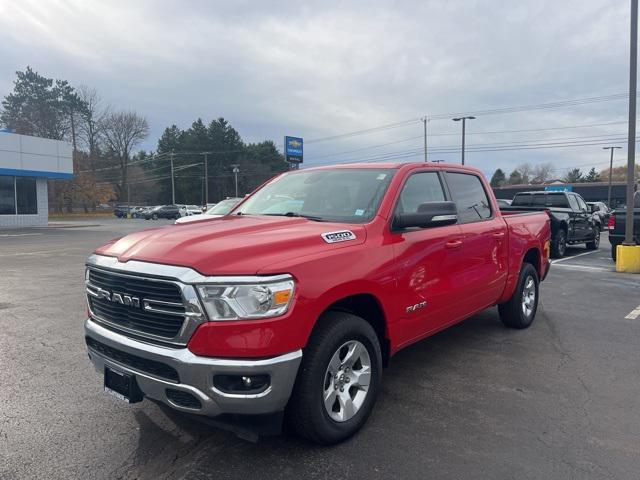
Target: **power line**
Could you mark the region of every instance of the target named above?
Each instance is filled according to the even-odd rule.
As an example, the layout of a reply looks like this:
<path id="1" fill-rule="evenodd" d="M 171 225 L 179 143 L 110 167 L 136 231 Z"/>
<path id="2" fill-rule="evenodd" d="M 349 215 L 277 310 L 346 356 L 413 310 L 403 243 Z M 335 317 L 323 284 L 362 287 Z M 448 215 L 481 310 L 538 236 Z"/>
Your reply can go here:
<path id="1" fill-rule="evenodd" d="M 628 94 L 623 93 L 609 95 L 553 102 L 526 105 L 501 107 L 490 109 L 459 112 L 452 112 L 426 116 L 429 120 L 444 119 L 466 115 L 496 115 L 538 110 L 544 110 L 577 106 L 588 104 L 628 99 Z M 342 139 L 362 135 L 373 133 L 405 126 L 419 122 L 423 117 L 416 117 L 410 119 L 346 133 L 313 139 L 307 140 L 306 143 L 311 144 L 325 141 Z"/>

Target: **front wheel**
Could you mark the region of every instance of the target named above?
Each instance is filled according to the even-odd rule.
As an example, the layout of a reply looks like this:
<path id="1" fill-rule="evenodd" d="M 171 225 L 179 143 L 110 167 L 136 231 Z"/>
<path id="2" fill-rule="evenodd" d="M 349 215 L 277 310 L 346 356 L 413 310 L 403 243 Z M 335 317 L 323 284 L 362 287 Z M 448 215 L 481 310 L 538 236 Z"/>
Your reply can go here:
<path id="1" fill-rule="evenodd" d="M 600 229 L 597 225 L 593 227 L 593 240 L 589 242 L 586 242 L 586 248 L 589 250 L 596 250 L 599 248 L 600 240 Z"/>
<path id="2" fill-rule="evenodd" d="M 153 214 L 152 217 L 153 220 L 158 220 L 158 216 L 157 214 Z"/>
<path id="3" fill-rule="evenodd" d="M 352 436 L 364 425 L 374 406 L 380 382 L 382 361 L 380 344 L 376 333 L 369 323 L 357 316 L 341 312 L 328 312 L 322 316 L 307 345 L 287 412 L 287 424 L 300 435 L 316 443 L 327 445 L 338 443 Z"/>
<path id="4" fill-rule="evenodd" d="M 539 283 L 539 278 L 536 270 L 530 263 L 524 263 L 521 269 L 517 285 L 512 297 L 505 303 L 498 305 L 501 320 L 506 327 L 521 329 L 527 328 L 531 325 L 535 317 L 538 305 Z"/>

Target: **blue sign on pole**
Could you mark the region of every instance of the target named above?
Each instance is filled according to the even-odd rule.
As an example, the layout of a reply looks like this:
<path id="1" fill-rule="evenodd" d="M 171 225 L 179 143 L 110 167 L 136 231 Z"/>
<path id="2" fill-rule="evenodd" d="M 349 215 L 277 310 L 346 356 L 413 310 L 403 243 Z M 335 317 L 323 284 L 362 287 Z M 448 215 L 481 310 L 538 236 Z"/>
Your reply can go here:
<path id="1" fill-rule="evenodd" d="M 285 136 L 285 161 L 292 163 L 296 163 L 298 164 L 303 162 L 303 138 L 297 137 Z"/>
<path id="2" fill-rule="evenodd" d="M 572 185 L 550 185 L 545 187 L 545 191 L 570 192 L 574 190 Z"/>

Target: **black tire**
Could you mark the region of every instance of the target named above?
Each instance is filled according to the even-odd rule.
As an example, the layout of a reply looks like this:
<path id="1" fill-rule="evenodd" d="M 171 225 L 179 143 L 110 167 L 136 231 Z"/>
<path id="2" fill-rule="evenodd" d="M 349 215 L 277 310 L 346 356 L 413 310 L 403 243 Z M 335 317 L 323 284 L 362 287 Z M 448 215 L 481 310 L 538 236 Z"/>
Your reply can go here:
<path id="1" fill-rule="evenodd" d="M 154 213 L 152 216 L 153 221 L 154 220 L 158 220 L 158 215 Z"/>
<path id="2" fill-rule="evenodd" d="M 342 312 L 327 312 L 320 318 L 304 351 L 302 361 L 286 414 L 287 425 L 299 435 L 318 444 L 327 445 L 335 444 L 345 440 L 353 435 L 364 425 L 374 407 L 380 384 L 382 360 L 380 344 L 376 333 L 370 324 L 360 317 Z M 331 359 L 341 346 L 350 341 L 360 342 L 366 349 L 370 360 L 370 382 L 364 401 L 351 419 L 339 422 L 330 417 L 323 400 L 323 393 L 328 386 L 334 385 L 332 376 L 326 377 Z M 353 388 L 345 386 L 348 392 Z"/>
<path id="3" fill-rule="evenodd" d="M 597 225 L 593 227 L 593 240 L 589 242 L 586 242 L 586 248 L 589 250 L 596 250 L 599 248 L 600 240 L 600 230 L 598 226 Z"/>
<path id="4" fill-rule="evenodd" d="M 560 228 L 557 233 L 552 240 L 551 251 L 551 256 L 554 258 L 561 258 L 565 255 L 566 251 L 567 241 L 566 230 Z"/>
<path id="5" fill-rule="evenodd" d="M 617 244 L 612 244 L 611 247 L 611 256 L 614 262 L 616 261 L 617 257 Z"/>
<path id="6" fill-rule="evenodd" d="M 504 325 L 511 328 L 521 329 L 528 328 L 534 321 L 537 310 L 539 294 L 539 278 L 536 270 L 530 263 L 523 263 L 516 288 L 510 300 L 498 306 L 499 310 L 500 318 Z M 525 287 L 531 278 L 533 282 L 534 292 L 534 298 L 530 305 L 531 309 L 529 314 L 525 313 L 524 302 Z"/>

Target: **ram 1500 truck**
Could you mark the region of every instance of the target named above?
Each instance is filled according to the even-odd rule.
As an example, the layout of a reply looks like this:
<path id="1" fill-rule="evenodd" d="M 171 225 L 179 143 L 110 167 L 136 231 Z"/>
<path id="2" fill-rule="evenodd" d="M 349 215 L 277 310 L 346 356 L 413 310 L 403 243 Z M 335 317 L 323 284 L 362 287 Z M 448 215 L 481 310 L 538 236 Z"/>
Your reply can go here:
<path id="1" fill-rule="evenodd" d="M 283 420 L 302 436 L 324 445 L 338 442 L 355 433 L 368 419 L 380 390 L 382 367 L 401 349 L 496 304 L 503 324 L 520 329 L 530 326 L 537 312 L 539 282 L 548 274 L 551 224 L 545 212 L 501 212 L 487 182 L 479 170 L 455 165 L 414 163 L 343 165 L 291 171 L 269 181 L 222 218 L 146 230 L 107 243 L 88 258 L 86 273 L 88 312 L 85 329 L 89 357 L 103 377 L 105 391 L 131 403 L 147 398 L 186 413 L 237 420 L 273 418 Z"/>

